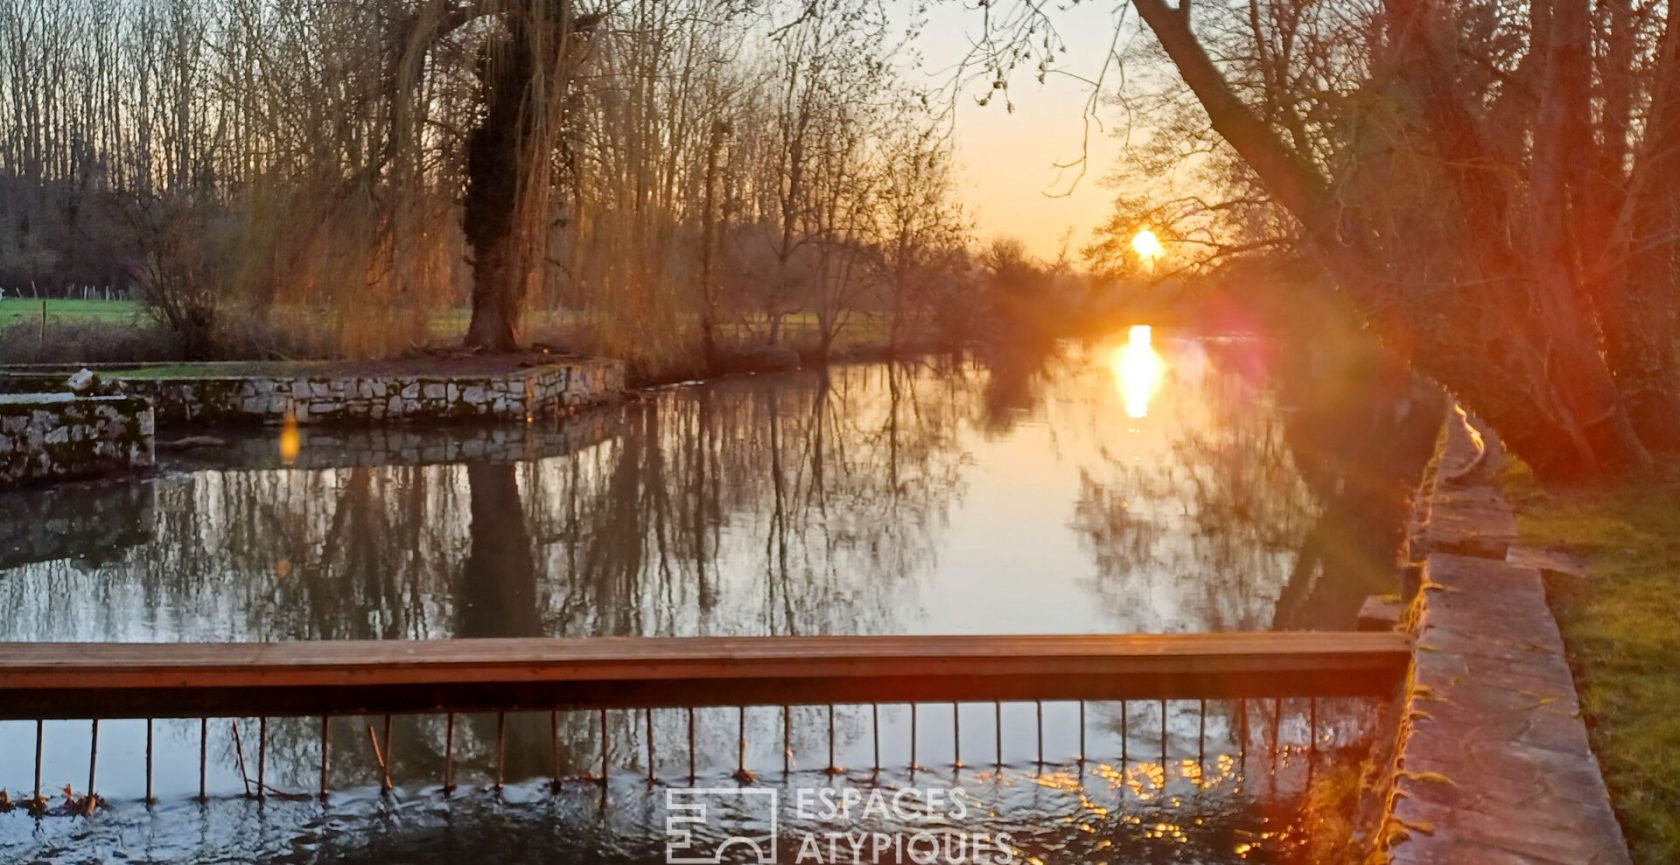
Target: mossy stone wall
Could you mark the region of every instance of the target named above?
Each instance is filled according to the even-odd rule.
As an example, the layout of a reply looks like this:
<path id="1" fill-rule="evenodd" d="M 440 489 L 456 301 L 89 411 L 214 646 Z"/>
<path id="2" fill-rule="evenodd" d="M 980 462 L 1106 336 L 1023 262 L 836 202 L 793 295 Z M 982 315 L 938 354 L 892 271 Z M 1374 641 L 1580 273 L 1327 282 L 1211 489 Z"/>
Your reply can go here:
<path id="1" fill-rule="evenodd" d="M 580 360 L 532 367 L 504 374 L 432 376 L 406 375 L 200 375 L 124 377 L 119 373 L 109 377 L 129 392 L 152 400 L 160 424 L 279 424 L 290 413 L 298 424 L 347 423 L 403 423 L 472 420 L 524 421 L 527 417 L 612 400 L 624 390 L 623 363 L 611 360 Z"/>
<path id="2" fill-rule="evenodd" d="M 35 482 L 92 476 L 117 471 L 149 468 L 154 462 L 153 438 L 154 414 L 147 400 L 132 396 L 81 396 L 65 393 L 50 394 L 0 394 L 0 488 Z"/>

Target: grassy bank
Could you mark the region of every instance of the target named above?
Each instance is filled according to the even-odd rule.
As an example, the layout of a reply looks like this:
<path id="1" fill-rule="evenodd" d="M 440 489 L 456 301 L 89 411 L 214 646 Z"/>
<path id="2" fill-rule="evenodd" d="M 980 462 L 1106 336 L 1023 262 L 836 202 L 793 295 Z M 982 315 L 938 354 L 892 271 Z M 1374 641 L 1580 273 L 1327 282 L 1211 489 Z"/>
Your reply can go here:
<path id="1" fill-rule="evenodd" d="M 1517 463 L 1505 472 L 1504 485 L 1518 516 L 1519 530 L 1525 542 L 1584 554 L 1589 565 L 1586 577 L 1549 576 L 1548 588 L 1575 673 L 1592 741 L 1636 862 L 1646 865 L 1680 862 L 1680 566 L 1680 465 L 1668 465 L 1655 475 L 1615 490 L 1541 490 L 1526 467 Z"/>
<path id="2" fill-rule="evenodd" d="M 98 300 L 58 299 L 38 300 L 27 298 L 8 297 L 0 300 L 0 329 L 19 324 L 40 324 L 44 308 L 48 324 L 97 322 L 121 324 L 135 324 L 146 318 L 147 313 L 137 302 L 125 300 Z"/>
<path id="3" fill-rule="evenodd" d="M 192 358 L 180 348 L 179 340 L 138 305 L 127 301 L 49 300 L 45 328 L 41 325 L 40 300 L 0 300 L 0 364 L 53 363 L 149 364 L 162 369 L 184 360 L 223 362 L 231 370 L 253 363 L 342 360 L 372 367 L 398 359 L 457 352 L 470 315 L 466 309 L 442 310 L 429 318 L 430 339 L 389 356 L 362 359 L 333 351 L 331 336 L 311 321 L 311 311 L 292 307 L 252 318 L 229 315 L 224 327 L 219 327 L 209 350 Z M 634 386 L 654 385 L 732 373 L 773 371 L 832 362 L 880 360 L 894 355 L 886 320 L 878 316 L 857 314 L 848 321 L 824 356 L 816 316 L 797 312 L 782 319 L 776 345 L 768 345 L 769 324 L 759 317 L 719 324 L 716 356 L 709 364 L 697 348 L 628 358 L 628 381 Z M 578 314 L 537 311 L 527 315 L 526 340 L 568 354 L 616 356 Z M 925 355 L 939 348 L 931 339 L 908 339 L 900 344 L 898 355 Z"/>

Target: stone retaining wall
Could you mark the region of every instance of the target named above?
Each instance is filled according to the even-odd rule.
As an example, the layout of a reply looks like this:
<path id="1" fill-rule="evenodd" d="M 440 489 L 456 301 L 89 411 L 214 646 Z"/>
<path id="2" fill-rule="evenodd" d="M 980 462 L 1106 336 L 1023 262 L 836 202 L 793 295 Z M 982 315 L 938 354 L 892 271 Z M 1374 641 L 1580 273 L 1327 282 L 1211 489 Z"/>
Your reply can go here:
<path id="1" fill-rule="evenodd" d="M 1377 839 L 1385 861 L 1398 865 L 1559 865 L 1625 865 L 1630 859 L 1582 723 L 1574 682 L 1538 570 L 1506 562 L 1516 536 L 1513 514 L 1492 480 L 1495 453 L 1460 411 L 1450 414 L 1442 448 L 1421 492 L 1419 514 L 1408 544 L 1409 560 L 1419 560 L 1417 590 L 1406 619 L 1416 639 L 1383 821 Z"/>
<path id="2" fill-rule="evenodd" d="M 491 420 L 515 421 L 619 398 L 624 388 L 624 368 L 619 361 L 589 360 L 557 363 L 495 375 L 332 375 L 123 378 L 119 373 L 111 376 L 129 392 L 152 399 L 161 424 L 279 424 L 290 410 L 298 424 Z"/>
<path id="3" fill-rule="evenodd" d="M 253 425 L 282 423 L 289 410 L 298 424 L 341 423 L 357 424 L 487 420 L 518 421 L 618 399 L 625 389 L 623 362 L 606 359 L 567 360 L 500 373 L 466 374 L 359 373 L 335 371 L 343 365 L 322 364 L 323 373 L 310 373 L 311 364 L 301 362 L 274 373 L 227 373 L 227 364 L 177 364 L 164 373 L 133 367 L 95 368 L 105 385 L 152 401 L 158 424 Z M 17 367 L 0 370 L 0 392 L 63 391 L 65 375 L 73 370 Z"/>
<path id="4" fill-rule="evenodd" d="M 116 471 L 148 468 L 153 465 L 153 410 L 146 400 L 132 396 L 79 396 L 67 393 L 48 394 L 0 394 L 0 488 L 28 483 L 91 476 Z"/>

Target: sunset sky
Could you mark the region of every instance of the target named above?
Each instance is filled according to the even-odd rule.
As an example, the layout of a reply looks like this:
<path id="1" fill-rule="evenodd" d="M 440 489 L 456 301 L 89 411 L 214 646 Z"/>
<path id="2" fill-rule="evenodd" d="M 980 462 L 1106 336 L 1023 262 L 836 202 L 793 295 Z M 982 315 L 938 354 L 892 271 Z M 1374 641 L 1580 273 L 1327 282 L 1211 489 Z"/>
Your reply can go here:
<path id="1" fill-rule="evenodd" d="M 960 169 L 958 194 L 973 213 L 980 239 L 1010 235 L 1023 241 L 1031 252 L 1046 260 L 1055 258 L 1070 227 L 1073 232 L 1068 248 L 1073 257 L 1090 241 L 1091 231 L 1107 217 L 1114 192 L 1107 181 L 1120 151 L 1114 108 L 1100 109 L 1087 138 L 1083 114 L 1091 87 L 1065 75 L 1052 75 L 1043 86 L 1035 82 L 1030 65 L 1018 74 L 1010 92 L 1016 109 L 1010 114 L 998 99 L 983 108 L 975 102 L 988 88 L 974 84 L 958 103 L 954 135 Z M 969 1 L 934 4 L 929 25 L 916 44 L 923 56 L 920 73 L 935 82 L 947 82 L 981 28 L 981 17 Z M 1095 76 L 1112 39 L 1119 3 L 1084 3 L 1056 15 L 1060 36 L 1067 46 L 1063 67 L 1085 77 Z M 1089 158 L 1084 177 L 1075 184 L 1075 170 L 1057 170 L 1057 163 L 1075 160 L 1088 139 Z M 1128 22 L 1126 34 L 1135 37 L 1135 28 Z"/>

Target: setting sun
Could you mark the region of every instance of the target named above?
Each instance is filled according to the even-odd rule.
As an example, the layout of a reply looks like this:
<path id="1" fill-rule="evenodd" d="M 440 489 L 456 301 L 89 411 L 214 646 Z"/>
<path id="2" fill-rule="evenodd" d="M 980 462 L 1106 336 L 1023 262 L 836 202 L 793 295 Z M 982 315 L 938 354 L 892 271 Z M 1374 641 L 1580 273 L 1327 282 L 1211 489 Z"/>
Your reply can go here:
<path id="1" fill-rule="evenodd" d="M 1137 232 L 1132 239 L 1131 245 L 1141 260 L 1152 261 L 1163 254 L 1164 248 L 1158 236 L 1151 230 L 1146 228 Z"/>

